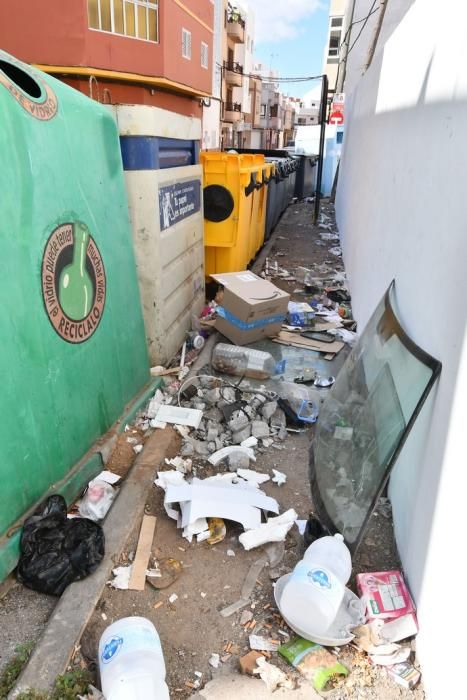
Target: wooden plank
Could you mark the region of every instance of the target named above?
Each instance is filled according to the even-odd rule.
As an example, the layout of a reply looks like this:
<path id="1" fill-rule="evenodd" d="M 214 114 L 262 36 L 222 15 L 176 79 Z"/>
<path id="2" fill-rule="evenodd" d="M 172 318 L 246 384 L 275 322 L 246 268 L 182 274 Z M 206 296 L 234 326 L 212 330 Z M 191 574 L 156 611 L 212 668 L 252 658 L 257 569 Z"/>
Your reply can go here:
<path id="1" fill-rule="evenodd" d="M 145 586 L 146 572 L 151 552 L 154 533 L 156 525 L 156 517 L 152 516 L 144 515 L 142 521 L 138 543 L 135 558 L 133 562 L 132 571 L 129 584 L 129 589 L 143 591 Z"/>

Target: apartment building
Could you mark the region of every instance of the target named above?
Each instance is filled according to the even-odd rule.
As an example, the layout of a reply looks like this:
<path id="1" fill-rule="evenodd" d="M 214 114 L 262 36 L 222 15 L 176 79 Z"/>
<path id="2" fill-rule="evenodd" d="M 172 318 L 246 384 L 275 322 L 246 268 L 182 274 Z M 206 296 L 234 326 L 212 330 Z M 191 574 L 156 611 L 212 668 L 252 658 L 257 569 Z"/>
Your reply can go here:
<path id="1" fill-rule="evenodd" d="M 344 38 L 343 34 L 344 20 L 349 0 L 331 0 L 330 4 L 328 34 L 323 62 L 323 73 L 327 75 L 329 83 L 329 98 L 332 102 L 332 96 L 336 90 L 336 83 L 338 76 L 340 53 L 340 48 Z"/>
<path id="2" fill-rule="evenodd" d="M 89 96 L 102 102 L 143 104 L 156 106 L 185 115 L 201 116 L 203 100 L 211 96 L 214 10 L 211 0 L 75 0 L 65 3 L 61 0 L 47 0 L 46 10 L 42 0 L 27 0 L 27 23 L 24 4 L 11 0 L 3 0 L 0 4 L 0 46 L 23 61 L 34 64 Z"/>

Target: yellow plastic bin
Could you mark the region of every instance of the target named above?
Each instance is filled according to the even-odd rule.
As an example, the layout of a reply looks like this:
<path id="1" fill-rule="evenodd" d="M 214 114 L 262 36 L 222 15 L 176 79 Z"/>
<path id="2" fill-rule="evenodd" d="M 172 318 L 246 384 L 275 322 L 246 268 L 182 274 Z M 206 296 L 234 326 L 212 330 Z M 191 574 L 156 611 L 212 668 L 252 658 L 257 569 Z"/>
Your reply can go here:
<path id="1" fill-rule="evenodd" d="M 273 165 L 265 163 L 262 168 L 262 182 L 263 186 L 258 194 L 260 200 L 257 223 L 256 249 L 255 254 L 257 254 L 264 244 L 266 227 L 266 220 L 267 204 L 269 185 L 272 175 Z"/>
<path id="2" fill-rule="evenodd" d="M 203 187 L 205 230 L 205 276 L 217 273 L 232 272 L 245 269 L 255 253 L 258 230 L 257 222 L 261 209 L 261 200 L 256 195 L 262 188 L 262 168 L 264 164 L 264 156 L 242 155 L 217 152 L 202 152 L 200 157 L 203 168 Z"/>

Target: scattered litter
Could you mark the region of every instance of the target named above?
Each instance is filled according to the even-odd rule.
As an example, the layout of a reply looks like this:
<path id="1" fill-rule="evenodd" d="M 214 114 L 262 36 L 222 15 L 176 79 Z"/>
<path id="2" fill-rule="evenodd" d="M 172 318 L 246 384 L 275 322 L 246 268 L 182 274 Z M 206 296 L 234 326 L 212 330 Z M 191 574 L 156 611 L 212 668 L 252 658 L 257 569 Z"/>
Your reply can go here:
<path id="1" fill-rule="evenodd" d="M 281 646 L 278 650 L 279 654 L 282 656 L 304 676 L 307 680 L 311 681 L 315 689 L 319 691 L 324 690 L 329 680 L 338 675 L 347 676 L 349 673 L 348 669 L 344 666 L 326 649 L 320 645 L 296 636 L 295 638 Z"/>
<path id="2" fill-rule="evenodd" d="M 104 613 L 103 614 L 102 612 L 101 617 L 105 622 L 108 619 L 106 614 Z"/>
<path id="3" fill-rule="evenodd" d="M 259 635 L 250 635 L 249 638 L 250 649 L 258 651 L 277 651 L 280 645 L 280 641 L 266 638 Z"/>
<path id="4" fill-rule="evenodd" d="M 259 559 L 251 565 L 244 582 L 241 591 L 241 596 L 239 600 L 220 611 L 220 614 L 224 617 L 228 617 L 237 612 L 247 605 L 249 604 L 251 596 L 257 583 L 258 578 L 261 572 L 268 562 L 264 559 Z"/>
<path id="5" fill-rule="evenodd" d="M 246 674 L 252 676 L 254 672 L 257 667 L 257 660 L 265 657 L 260 653 L 253 650 L 248 653 L 240 658 L 239 661 L 241 673 Z"/>
<path id="6" fill-rule="evenodd" d="M 337 257 L 342 255 L 342 251 L 340 246 L 335 246 L 337 247 L 329 248 L 329 253 Z"/>
<path id="7" fill-rule="evenodd" d="M 260 677 L 266 685 L 269 691 L 272 692 L 279 687 L 283 687 L 289 689 L 294 689 L 295 686 L 293 680 L 288 677 L 285 673 L 262 657 L 256 660 L 257 668 L 252 671 Z"/>
<path id="8" fill-rule="evenodd" d="M 89 482 L 86 492 L 81 501 L 79 507 L 79 512 L 82 517 L 91 519 L 96 522 L 102 520 L 107 513 L 115 497 L 116 493 L 113 488 L 108 482 L 95 479 Z"/>
<path id="9" fill-rule="evenodd" d="M 107 582 L 114 588 L 120 590 L 127 590 L 129 587 L 129 583 L 132 570 L 132 565 L 127 566 L 123 566 L 117 567 L 111 571 L 115 578 L 111 581 Z"/>
<path id="10" fill-rule="evenodd" d="M 372 662 L 377 665 L 390 666 L 405 662 L 409 659 L 411 651 L 409 647 L 402 647 L 392 653 L 387 655 L 383 654 L 370 654 L 369 657 Z"/>
<path id="11" fill-rule="evenodd" d="M 224 521 L 220 518 L 211 518 L 208 520 L 209 534 L 207 541 L 210 545 L 218 544 L 219 542 L 223 541 L 226 535 L 226 527 Z"/>
<path id="12" fill-rule="evenodd" d="M 160 590 L 166 589 L 174 583 L 180 576 L 183 570 L 181 562 L 173 558 L 167 558 L 159 560 L 158 564 L 158 570 L 160 575 L 156 577 L 148 575 L 146 571 L 147 580 L 155 589 Z"/>
<path id="13" fill-rule="evenodd" d="M 230 549 L 228 549 L 226 553 L 227 555 L 227 556 L 231 557 L 235 557 L 236 556 L 234 550 Z"/>
<path id="14" fill-rule="evenodd" d="M 143 449 L 143 445 L 139 444 L 133 447 L 134 452 L 137 454 L 141 453 L 141 452 Z"/>
<path id="15" fill-rule="evenodd" d="M 278 517 L 270 518 L 266 524 L 262 524 L 255 529 L 248 530 L 239 536 L 239 540 L 246 550 L 252 549 L 268 542 L 279 542 L 285 540 L 287 534 L 293 525 L 297 518 L 297 514 L 294 509 L 290 509 Z"/>
<path id="16" fill-rule="evenodd" d="M 107 470 L 104 470 L 98 474 L 95 478 L 96 481 L 103 481 L 111 485 L 113 485 L 118 482 L 121 478 L 121 476 Z"/>
<path id="17" fill-rule="evenodd" d="M 128 437 L 126 440 L 126 442 L 133 445 L 137 445 L 139 441 L 137 438 L 132 437 Z"/>
<path id="18" fill-rule="evenodd" d="M 251 436 L 245 440 L 241 442 L 240 447 L 245 447 L 252 448 L 257 446 L 258 444 L 258 439 L 255 437 Z"/>
<path id="19" fill-rule="evenodd" d="M 96 688 L 91 684 L 89 684 L 86 695 L 82 696 L 83 695 L 77 695 L 78 700 L 105 700 L 104 696 L 101 691 Z"/>
<path id="20" fill-rule="evenodd" d="M 415 669 L 412 664 L 406 662 L 386 667 L 386 671 L 391 678 L 398 684 L 407 689 L 411 689 L 416 686 L 419 681 L 421 676 L 420 672 Z"/>
<path id="21" fill-rule="evenodd" d="M 257 472 L 253 470 L 247 469 L 237 469 L 237 475 L 252 485 L 258 486 L 270 480 L 270 476 L 267 474 Z"/>
<path id="22" fill-rule="evenodd" d="M 286 474 L 283 473 L 273 468 L 272 471 L 274 475 L 272 481 L 278 485 L 279 486 L 285 484 L 287 479 Z"/>
<path id="23" fill-rule="evenodd" d="M 163 601 L 158 601 L 153 607 L 154 609 L 158 609 L 164 605 Z"/>
<path id="24" fill-rule="evenodd" d="M 253 618 L 253 614 L 250 610 L 246 610 L 244 611 L 243 611 L 240 617 L 240 625 L 242 626 L 250 622 Z"/>
<path id="25" fill-rule="evenodd" d="M 184 459 L 179 456 L 177 456 L 171 459 L 165 459 L 165 462 L 167 465 L 175 467 L 176 470 L 184 474 L 191 472 L 192 468 L 192 460 L 188 458 Z"/>
<path id="26" fill-rule="evenodd" d="M 203 599 L 206 598 L 207 594 L 205 592 L 201 592 L 200 594 Z"/>
<path id="27" fill-rule="evenodd" d="M 327 377 L 317 377 L 314 381 L 314 386 L 321 388 L 324 388 L 332 386 L 335 382 L 335 377 L 331 376 Z"/>
<path id="28" fill-rule="evenodd" d="M 301 520 L 297 519 L 296 522 L 300 535 L 304 536 L 307 523 L 307 520 Z"/>
<path id="29" fill-rule="evenodd" d="M 219 668 L 220 662 L 220 655 L 217 653 L 212 653 L 211 656 L 209 660 L 209 665 L 215 669 Z"/>
<path id="30" fill-rule="evenodd" d="M 189 426 L 197 429 L 199 426 L 202 418 L 203 412 L 200 410 L 169 405 L 161 405 L 157 413 L 156 420 L 172 424 L 184 426 Z"/>
<path id="31" fill-rule="evenodd" d="M 260 489 L 254 488 L 243 482 L 236 484 L 221 480 L 202 480 L 195 478 L 190 484 L 185 482 L 179 486 L 168 485 L 166 490 L 165 501 L 166 510 L 170 517 L 176 517 L 179 527 L 183 528 L 200 518 L 215 514 L 219 517 L 241 523 L 247 529 L 257 528 L 261 522 L 261 510 L 278 513 L 279 508 L 276 500 L 266 496 Z M 181 515 L 171 506 L 176 503 L 180 503 Z"/>
<path id="32" fill-rule="evenodd" d="M 392 571 L 358 574 L 356 578 L 357 587 L 362 598 L 366 605 L 368 619 L 394 619 L 415 612 L 415 607 L 402 575 L 400 571 L 392 570 Z"/>
<path id="33" fill-rule="evenodd" d="M 178 595 L 175 593 L 173 593 L 169 596 L 168 601 L 171 604 L 175 603 L 178 599 Z"/>

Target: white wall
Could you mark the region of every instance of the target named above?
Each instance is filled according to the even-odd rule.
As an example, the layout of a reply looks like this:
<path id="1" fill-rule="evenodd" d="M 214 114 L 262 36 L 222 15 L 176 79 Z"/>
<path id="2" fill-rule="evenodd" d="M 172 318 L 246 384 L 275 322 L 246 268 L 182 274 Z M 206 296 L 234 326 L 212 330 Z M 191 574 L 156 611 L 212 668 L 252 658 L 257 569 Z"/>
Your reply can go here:
<path id="1" fill-rule="evenodd" d="M 209 107 L 203 106 L 202 127 L 202 149 L 217 149 L 220 145 L 220 105 L 222 78 L 222 43 L 223 21 L 223 0 L 214 0 L 214 24 L 213 45 L 212 68 L 212 94 L 213 98 Z"/>
<path id="2" fill-rule="evenodd" d="M 405 571 L 418 606 L 420 629 L 417 646 L 429 700 L 459 699 L 465 696 L 463 673 L 465 609 L 462 593 L 465 580 L 465 520 L 467 483 L 465 428 L 467 412 L 467 344 L 465 340 L 467 285 L 467 198 L 465 193 L 467 101 L 467 9 L 463 3 L 447 0 L 441 5 L 433 0 L 416 0 L 400 19 L 390 12 L 400 10 L 400 1 L 388 2 L 386 32 L 370 68 L 346 103 L 346 130 L 336 206 L 356 318 L 362 328 L 393 277 L 396 281 L 396 295 L 400 317 L 407 331 L 418 344 L 444 363 L 441 377 L 406 444 L 391 479 L 390 493 L 393 504 L 396 536 Z M 461 668 L 460 675 L 447 670 Z"/>

